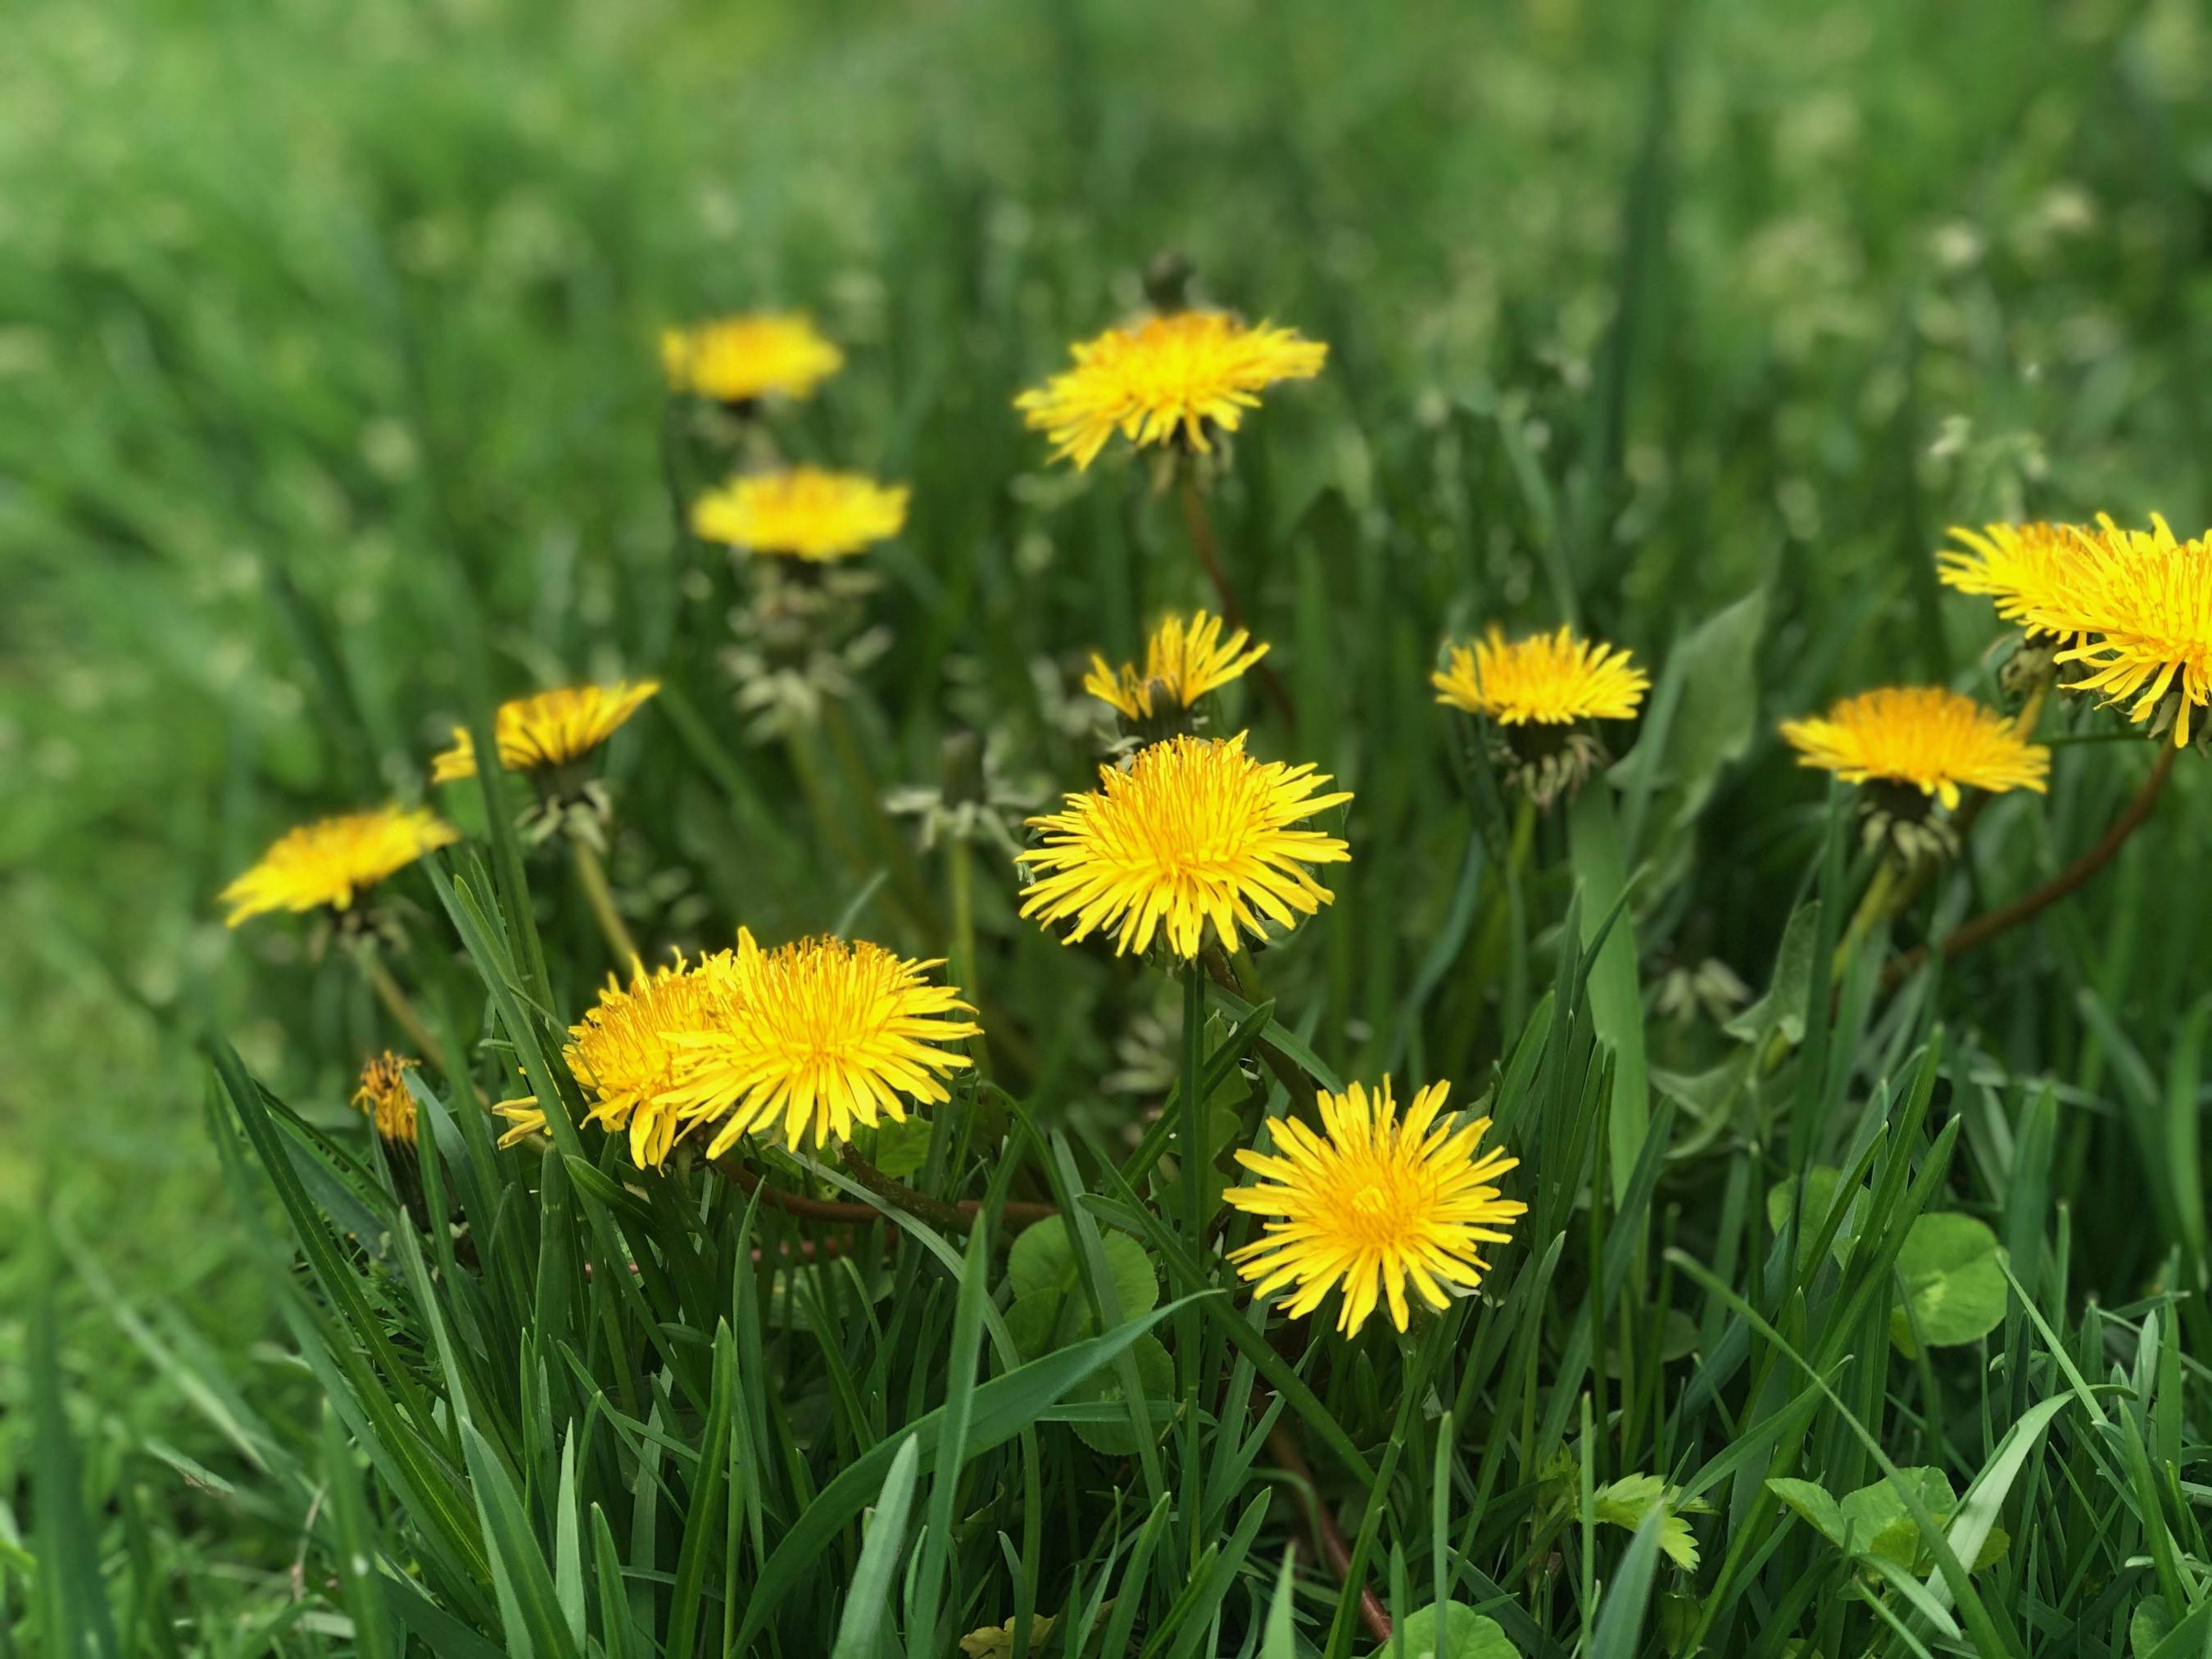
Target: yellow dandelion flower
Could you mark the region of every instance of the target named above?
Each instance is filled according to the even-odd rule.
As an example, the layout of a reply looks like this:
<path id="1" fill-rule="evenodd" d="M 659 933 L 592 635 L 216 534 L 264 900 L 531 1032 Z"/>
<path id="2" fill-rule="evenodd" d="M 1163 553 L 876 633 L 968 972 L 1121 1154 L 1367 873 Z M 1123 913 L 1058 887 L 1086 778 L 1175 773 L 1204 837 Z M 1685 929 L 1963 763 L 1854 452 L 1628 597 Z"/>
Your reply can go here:
<path id="1" fill-rule="evenodd" d="M 1085 470 L 1117 431 L 1139 447 L 1179 439 L 1199 453 L 1210 453 L 1209 427 L 1235 432 L 1246 410 L 1259 406 L 1258 392 L 1276 380 L 1314 378 L 1324 364 L 1328 346 L 1266 323 L 1254 327 L 1221 312 L 1183 311 L 1150 317 L 1071 348 L 1075 366 L 1015 399 L 1030 428 L 1046 433 L 1054 447 L 1053 459 L 1069 459 Z"/>
<path id="2" fill-rule="evenodd" d="M 550 770 L 578 761 L 602 744 L 659 689 L 658 681 L 648 680 L 635 684 L 621 681 L 611 686 L 588 685 L 550 690 L 501 704 L 496 713 L 495 735 L 503 769 L 528 773 Z M 471 733 L 465 727 L 453 727 L 454 746 L 433 758 L 433 781 L 441 783 L 474 777 L 477 769 Z"/>
<path id="3" fill-rule="evenodd" d="M 1589 719 L 1632 719 L 1650 686 L 1649 675 L 1633 665 L 1628 650 L 1582 639 L 1564 626 L 1554 633 L 1509 642 L 1501 626 L 1492 624 L 1482 641 L 1451 648 L 1446 670 L 1431 675 L 1438 702 L 1508 726 L 1533 723 L 1559 725 Z"/>
<path id="4" fill-rule="evenodd" d="M 1164 618 L 1147 641 L 1142 671 L 1133 663 L 1123 664 L 1117 672 L 1095 653 L 1084 689 L 1132 720 L 1148 720 L 1153 715 L 1155 698 L 1188 709 L 1204 695 L 1239 678 L 1269 651 L 1267 644 L 1251 645 L 1248 631 L 1241 628 L 1222 639 L 1223 620 L 1201 610 L 1187 619 L 1176 615 Z"/>
<path id="5" fill-rule="evenodd" d="M 686 1126 L 678 1109 L 677 1074 L 684 1055 L 680 1045 L 685 1038 L 717 1030 L 726 1018 L 736 962 L 725 950 L 686 964 L 683 958 L 649 972 L 635 963 L 629 986 L 611 975 L 594 1007 L 570 1029 L 564 1061 L 592 1103 L 585 1119 L 615 1133 L 628 1131 L 633 1161 L 642 1169 L 659 1166 Z M 536 1097 L 502 1103 L 494 1109 L 513 1125 L 500 1139 L 502 1146 L 546 1130 L 545 1113 Z"/>
<path id="6" fill-rule="evenodd" d="M 430 851 L 458 841 L 459 833 L 428 810 L 386 806 L 374 811 L 325 818 L 292 830 L 269 848 L 260 860 L 230 884 L 218 897 L 232 908 L 226 924 L 234 927 L 252 916 L 281 909 L 301 914 L 325 905 L 342 912 L 350 908 L 356 893 L 375 884 Z"/>
<path id="7" fill-rule="evenodd" d="M 837 347 L 821 335 L 805 313 L 738 314 L 690 327 L 663 331 L 660 343 L 665 374 L 672 391 L 738 404 L 773 394 L 806 398 L 823 380 L 842 368 L 844 359 Z"/>
<path id="8" fill-rule="evenodd" d="M 2109 522 L 2079 538 L 2084 555 L 2066 591 L 2041 612 L 2057 623 L 2074 623 L 2079 642 L 2057 654 L 2058 662 L 2081 662 L 2089 672 L 2066 689 L 2096 693 L 2106 705 L 2126 702 L 2128 717 L 2134 723 L 2153 722 L 2154 736 L 2171 725 L 2176 746 L 2187 744 L 2192 728 L 2192 711 L 2212 704 L 2212 537 L 2178 540 L 2162 518 L 2154 518 L 2152 532 L 2123 531 Z"/>
<path id="9" fill-rule="evenodd" d="M 1241 929 L 1260 936 L 1267 919 L 1287 927 L 1333 899 L 1305 866 L 1349 861 L 1347 844 L 1324 834 L 1291 826 L 1352 799 L 1351 793 L 1316 794 L 1329 780 L 1310 766 L 1257 762 L 1246 754 L 1242 733 L 1226 741 L 1182 735 L 1141 750 L 1125 769 L 1101 767 L 1099 791 L 1066 796 L 1064 811 L 1028 820 L 1044 833 L 1044 844 L 1018 857 L 1036 878 L 1024 893 L 1020 913 L 1048 926 L 1072 918 L 1071 945 L 1103 928 L 1116 935 L 1116 954 L 1147 949 L 1157 933 L 1186 960 L 1200 954 L 1209 924 L 1224 949 L 1237 949 Z"/>
<path id="10" fill-rule="evenodd" d="M 386 1139 L 414 1146 L 417 1137 L 416 1107 L 405 1083 L 405 1073 L 418 1067 L 418 1060 L 387 1051 L 366 1063 L 351 1103 L 371 1120 L 376 1132 Z"/>
<path id="11" fill-rule="evenodd" d="M 1782 723 L 1781 735 L 1801 753 L 1801 764 L 1831 770 L 1850 783 L 1905 785 L 1954 809 L 1962 787 L 2000 793 L 2017 787 L 2044 793 L 2050 762 L 2048 748 L 2026 741 L 2006 717 L 1962 694 L 1939 687 L 1883 688 L 1842 700 L 1823 717 Z"/>
<path id="12" fill-rule="evenodd" d="M 1501 1195 L 1497 1179 L 1519 1164 L 1498 1149 L 1478 1153 L 1488 1117 L 1457 1128 L 1438 1121 L 1449 1086 L 1440 1081 L 1419 1092 L 1401 1121 L 1387 1077 L 1373 1092 L 1355 1081 L 1344 1094 L 1320 1093 L 1321 1133 L 1291 1117 L 1270 1120 L 1275 1155 L 1237 1150 L 1237 1161 L 1262 1178 L 1259 1184 L 1232 1187 L 1223 1196 L 1235 1208 L 1265 1218 L 1261 1237 L 1230 1253 L 1241 1278 L 1255 1282 L 1260 1297 L 1295 1285 L 1285 1311 L 1293 1318 L 1310 1315 L 1334 1289 L 1342 1290 L 1336 1328 L 1355 1335 L 1381 1299 L 1400 1332 L 1408 1325 L 1407 1284 L 1433 1310 L 1477 1287 L 1488 1267 L 1477 1247 L 1509 1242 L 1510 1224 L 1528 1206 Z"/>
<path id="13" fill-rule="evenodd" d="M 956 988 L 930 982 L 925 975 L 939 962 L 907 960 L 872 942 L 809 938 L 765 951 L 742 929 L 732 974 L 719 1016 L 705 1032 L 685 1036 L 681 1098 L 687 1119 L 720 1122 L 708 1154 L 717 1157 L 746 1132 L 767 1129 L 796 1149 L 850 1139 L 855 1127 L 906 1119 L 906 1099 L 938 1103 L 950 1097 L 943 1077 L 971 1063 L 964 1054 L 937 1046 L 980 1034 Z"/>
<path id="14" fill-rule="evenodd" d="M 783 471 L 740 476 L 694 503 L 692 529 L 700 538 L 755 552 L 823 562 L 859 554 L 871 544 L 896 535 L 903 526 L 910 491 L 905 487 L 885 486 L 861 475 L 802 466 Z"/>
<path id="15" fill-rule="evenodd" d="M 2038 633 L 2061 632 L 2070 637 L 2072 630 L 2049 630 L 2035 621 L 2062 596 L 2083 552 L 2075 527 L 2040 520 L 2022 524 L 1991 523 L 1978 531 L 1956 526 L 1948 532 L 1962 547 L 1939 550 L 1936 556 L 1940 581 L 1959 592 L 1990 598 L 2000 617 Z"/>

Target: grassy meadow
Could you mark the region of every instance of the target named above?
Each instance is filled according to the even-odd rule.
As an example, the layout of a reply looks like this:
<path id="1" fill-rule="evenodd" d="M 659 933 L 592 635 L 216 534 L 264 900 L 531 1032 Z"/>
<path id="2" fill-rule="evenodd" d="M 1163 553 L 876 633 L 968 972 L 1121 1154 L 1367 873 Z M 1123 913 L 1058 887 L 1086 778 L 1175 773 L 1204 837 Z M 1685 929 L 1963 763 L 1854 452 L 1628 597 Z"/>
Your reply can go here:
<path id="1" fill-rule="evenodd" d="M 2015 710 L 1992 606 L 1936 581 L 1948 527 L 2030 519 L 2212 524 L 2212 20 L 2186 0 L 1330 5 L 1230 0 L 723 6 L 406 0 L 108 6 L 17 0 L 0 33 L 0 1656 L 1462 1656 L 2212 1655 L 2212 1255 L 2203 1171 L 2207 761 L 2187 749 L 2137 826 L 2160 747 L 2086 696 L 2039 704 L 2051 787 L 1969 802 L 1960 849 L 1892 887 L 1853 789 L 1801 765 L 1777 727 L 1873 685 L 1943 684 Z M 1163 249 L 1188 258 L 1200 300 L 1328 343 L 1323 373 L 1262 393 L 1205 496 L 1223 568 L 1267 663 L 1210 698 L 1208 732 L 1334 777 L 1332 901 L 1213 981 L 1020 917 L 1023 819 L 1095 784 L 1112 722 L 1081 688 L 1091 654 L 1130 659 L 1162 613 L 1218 605 L 1175 492 L 1125 442 L 1071 468 L 1012 404 L 1133 312 Z M 873 1189 L 834 1156 L 754 1148 L 734 1178 L 688 1142 L 659 1170 L 589 1122 L 560 1048 L 620 959 L 560 836 L 533 844 L 520 785 L 428 781 L 428 759 L 508 696 L 627 676 L 662 688 L 600 750 L 611 903 L 650 960 L 833 932 L 946 965 L 984 1029 L 947 1101 L 859 1143 L 923 1205 Z M 1522 1215 L 1474 1295 L 1352 1334 L 1254 1297 L 1216 1247 L 1253 1232 L 1215 1197 L 1275 1119 L 1384 1075 L 1492 1119 Z M 807 310 L 847 360 L 818 392 L 759 417 L 781 455 L 911 485 L 903 532 L 866 554 L 835 636 L 764 635 L 759 572 L 688 532 L 683 503 L 719 480 L 729 435 L 665 390 L 656 340 L 666 324 L 781 307 Z M 228 929 L 216 895 L 292 825 L 396 799 L 435 807 L 466 839 L 385 883 L 385 963 L 447 1060 L 418 1073 L 419 1147 L 387 1148 L 349 1103 L 363 1060 L 410 1035 L 324 924 L 269 916 Z M 1565 624 L 1632 650 L 1653 684 L 1582 791 L 1537 811 L 1429 675 L 1492 621 L 1517 635 Z M 484 1099 L 557 1099 L 548 1135 L 501 1151 Z M 1944 942 L 2070 872 L 2077 887 L 1953 955 Z"/>

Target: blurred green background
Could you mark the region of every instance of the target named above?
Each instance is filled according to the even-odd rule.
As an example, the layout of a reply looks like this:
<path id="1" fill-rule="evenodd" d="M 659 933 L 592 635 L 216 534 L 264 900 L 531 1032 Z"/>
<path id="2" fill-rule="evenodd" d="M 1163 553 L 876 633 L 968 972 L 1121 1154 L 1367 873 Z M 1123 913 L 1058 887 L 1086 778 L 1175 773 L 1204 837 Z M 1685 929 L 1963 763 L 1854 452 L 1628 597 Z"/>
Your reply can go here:
<path id="1" fill-rule="evenodd" d="M 290 822 L 414 787 L 462 699 L 462 616 L 482 622 L 498 692 L 712 652 L 661 489 L 655 329 L 668 319 L 767 304 L 810 307 L 852 365 L 785 433 L 793 447 L 916 483 L 913 527 L 884 565 L 895 647 L 873 678 L 886 718 L 861 731 L 881 782 L 927 779 L 945 725 L 1006 726 L 1060 784 L 1078 752 L 1053 712 L 1091 645 L 1126 652 L 1157 604 L 1198 596 L 1124 474 L 1050 472 L 1008 400 L 1139 300 L 1138 272 L 1157 248 L 1187 251 L 1209 297 L 1329 341 L 1328 374 L 1272 402 L 1245 443 L 1224 526 L 1257 623 L 1308 700 L 1307 752 L 1391 803 L 1392 756 L 1433 750 L 1419 670 L 1439 637 L 1488 614 L 1555 620 L 1563 568 L 1584 621 L 1654 657 L 1729 600 L 1765 588 L 1755 721 L 1708 819 L 1736 837 L 1645 932 L 1685 964 L 1716 957 L 1760 983 L 1816 822 L 1820 792 L 1771 755 L 1771 720 L 1873 678 L 1968 673 L 1991 629 L 1985 608 L 1936 599 L 1925 556 L 1950 521 L 2034 510 L 2206 521 L 2212 320 L 2212 20 L 2191 0 L 1504 4 L 1078 0 L 1038 4 L 82 3 L 17 0 L 0 54 L 0 1498 L 20 1474 L 19 1360 L 33 1211 L 50 1207 L 70 1259 L 64 1358 L 94 1458 L 146 1442 L 173 1455 L 149 1480 L 220 1564 L 254 1518 L 218 1472 L 228 1449 L 155 1360 L 181 1310 L 258 1391 L 301 1387 L 257 1341 L 268 1317 L 208 1150 L 196 1036 L 212 1022 L 301 1107 L 337 1121 L 371 1014 L 356 986 L 282 923 L 227 935 L 210 896 Z M 654 782 L 700 757 L 657 723 L 616 764 L 684 871 L 629 866 L 666 933 L 821 927 L 842 886 L 744 814 L 781 776 L 707 705 L 746 771 L 734 794 Z M 2144 859 L 2108 908 L 2054 922 L 2154 1050 L 2189 988 L 2180 935 L 2206 920 L 2201 891 Z M 1460 830 L 1443 820 L 1367 900 L 1413 938 L 1446 899 Z M 2102 1065 L 2015 963 L 2008 1041 L 2023 1064 Z M 1348 932 L 1329 944 L 1330 1018 L 1364 1044 L 1369 963 Z M 245 1605 L 282 1595 L 267 1543 L 235 1545 Z M 2053 838 L 2098 822 L 2106 797 L 2060 794 Z"/>

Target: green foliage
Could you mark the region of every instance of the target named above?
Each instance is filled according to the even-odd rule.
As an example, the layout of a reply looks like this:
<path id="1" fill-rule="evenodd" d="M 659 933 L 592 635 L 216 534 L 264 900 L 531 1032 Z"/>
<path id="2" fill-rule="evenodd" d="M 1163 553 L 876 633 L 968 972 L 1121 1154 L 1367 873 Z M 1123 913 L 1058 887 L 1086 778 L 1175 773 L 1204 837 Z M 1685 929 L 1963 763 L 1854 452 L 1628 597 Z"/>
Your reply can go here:
<path id="1" fill-rule="evenodd" d="M 1516 1656 L 2201 1654 L 2212 1622 L 2203 1473 L 2212 1345 L 2203 1162 L 2203 763 L 2185 754 L 2154 817 L 2091 884 L 1987 950 L 1885 982 L 1882 969 L 2093 844 L 2148 765 L 2079 699 L 2054 703 L 2052 793 L 1992 802 L 1959 861 L 1840 952 L 1871 876 L 1849 811 L 1778 750 L 1772 724 L 1880 679 L 1930 678 L 2000 698 L 1988 605 L 1935 589 L 1927 554 L 1946 524 L 2044 514 L 2204 524 L 2209 35 L 2191 4 L 1742 7 L 981 3 L 957 9 L 354 4 L 107 9 L 23 0 L 0 64 L 0 915 L 9 1065 L 0 1090 L 0 1654 L 646 1658 L 664 1655 Z M 1020 817 L 1106 757 L 1077 688 L 1090 652 L 1128 655 L 1158 611 L 1218 601 L 1141 465 L 1050 468 L 1009 401 L 1139 300 L 1140 267 L 1169 245 L 1192 257 L 1202 296 L 1328 340 L 1329 369 L 1250 415 L 1210 496 L 1224 567 L 1292 709 L 1243 680 L 1207 716 L 1354 792 L 1330 907 L 1210 981 L 1193 1079 L 1176 989 L 1149 965 L 1057 944 L 1014 915 Z M 865 1139 L 878 1167 L 940 1207 L 918 1215 L 823 1159 L 738 1156 L 799 1214 L 683 1152 L 659 1175 L 588 1124 L 562 1047 L 617 959 L 561 851 L 519 832 L 527 789 L 426 783 L 424 757 L 519 690 L 626 672 L 664 689 L 603 754 L 613 901 L 650 956 L 836 930 L 949 963 L 988 1034 L 953 1100 Z M 725 463 L 659 389 L 653 334 L 670 319 L 767 303 L 810 307 L 850 360 L 817 401 L 767 413 L 783 453 L 912 483 L 909 531 L 868 560 L 870 640 L 804 739 L 754 742 L 728 657 L 751 574 L 677 531 L 675 508 Z M 1385 1072 L 1490 1118 L 1528 1209 L 1476 1295 L 1350 1340 L 1255 1304 L 1221 1254 L 1256 1235 L 1217 1201 L 1273 1119 Z M 453 1067 L 420 1072 L 416 1150 L 377 1145 L 347 1102 L 361 1060 L 415 1042 L 313 925 L 222 929 L 210 896 L 289 823 L 392 796 L 436 805 L 470 840 L 391 884 L 389 964 Z M 1519 816 L 1478 733 L 1433 707 L 1425 675 L 1443 639 L 1569 620 L 1633 649 L 1655 678 L 1642 718 L 1571 808 Z M 552 1105 L 550 1144 L 500 1150 L 484 1104 L 532 1092 Z M 1181 1169 L 1181 1102 L 1197 1097 L 1212 1169 Z"/>

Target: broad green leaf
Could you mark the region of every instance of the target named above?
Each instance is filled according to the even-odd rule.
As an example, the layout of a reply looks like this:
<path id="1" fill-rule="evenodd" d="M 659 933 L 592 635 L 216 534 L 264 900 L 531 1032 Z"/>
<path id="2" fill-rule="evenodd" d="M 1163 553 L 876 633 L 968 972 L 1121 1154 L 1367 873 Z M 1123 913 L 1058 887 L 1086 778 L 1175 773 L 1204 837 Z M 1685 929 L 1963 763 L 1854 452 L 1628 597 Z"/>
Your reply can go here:
<path id="1" fill-rule="evenodd" d="M 1790 1508 L 1839 1548 L 1845 1547 L 1847 1522 L 1836 1499 L 1817 1483 L 1800 1479 L 1773 1476 L 1765 1484 Z"/>
<path id="2" fill-rule="evenodd" d="M 1892 1313 L 1892 1334 L 1899 1348 L 1910 1355 L 1915 1334 L 1931 1348 L 1972 1343 L 1997 1328 L 2004 1317 L 2008 1294 L 1996 1234 L 1978 1218 L 1955 1212 L 1935 1212 L 1916 1217 L 1899 1253 L 1896 1265 L 1911 1315 L 1909 1323 L 1902 1310 Z"/>
<path id="3" fill-rule="evenodd" d="M 1088 1310 L 1083 1302 L 1075 1243 L 1065 1218 L 1054 1217 L 1027 1228 L 1015 1241 L 1008 1257 L 1008 1279 L 1018 1300 L 1054 1292 L 1069 1297 L 1088 1319 Z M 1142 1317 L 1158 1304 L 1158 1273 L 1139 1243 L 1125 1233 L 1109 1231 L 1102 1233 L 1100 1241 L 1124 1321 Z"/>
<path id="4" fill-rule="evenodd" d="M 1924 1545 L 1909 1509 L 1893 1482 L 1886 1478 L 1845 1495 L 1838 1503 L 1854 1554 L 1879 1557 L 1910 1571 L 1923 1559 Z M 1946 1524 L 1957 1509 L 1957 1498 L 1945 1473 L 1929 1465 L 1899 1468 L 1899 1476 L 1911 1484 L 1922 1504 L 1940 1526 Z"/>
<path id="5" fill-rule="evenodd" d="M 1804 1177 L 1805 1194 L 1800 1222 L 1799 1267 L 1802 1273 L 1810 1251 L 1833 1206 L 1842 1172 L 1833 1167 L 1814 1166 Z M 1778 1236 L 1788 1224 L 1799 1183 L 1794 1176 L 1770 1188 L 1765 1198 L 1765 1211 L 1770 1230 Z M 1851 1198 L 1850 1204 L 1830 1244 L 1830 1254 L 1840 1266 L 1848 1256 L 1850 1242 L 1856 1235 L 1867 1196 L 1863 1186 Z"/>
<path id="6" fill-rule="evenodd" d="M 921 1170 L 927 1162 L 932 1134 L 931 1122 L 918 1116 L 909 1116 L 902 1121 L 884 1120 L 876 1129 L 872 1162 L 885 1175 L 902 1180 Z"/>
<path id="7" fill-rule="evenodd" d="M 1425 1601 L 1395 1623 L 1389 1643 L 1376 1646 L 1370 1659 L 1522 1659 L 1517 1650 L 1497 1621 L 1458 1602 L 1445 1603 L 1441 1620 L 1435 1603 Z"/>
<path id="8" fill-rule="evenodd" d="M 2154 1595 L 2137 1606 L 2130 1620 L 2130 1651 L 2135 1659 L 2146 1659 L 2172 1632 L 2175 1620 L 2163 1596 Z"/>

